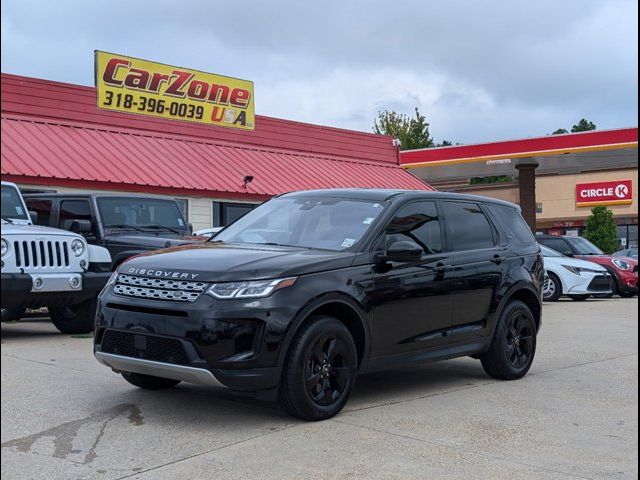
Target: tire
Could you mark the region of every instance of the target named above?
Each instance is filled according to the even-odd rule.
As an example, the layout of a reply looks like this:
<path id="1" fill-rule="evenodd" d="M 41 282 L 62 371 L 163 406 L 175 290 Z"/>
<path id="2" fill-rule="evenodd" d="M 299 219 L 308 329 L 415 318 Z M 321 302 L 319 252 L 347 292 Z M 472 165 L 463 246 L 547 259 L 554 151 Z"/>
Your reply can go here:
<path id="1" fill-rule="evenodd" d="M 618 292 L 619 296 L 623 298 L 631 298 L 637 295 L 637 291 L 629 291 L 627 292 Z"/>
<path id="2" fill-rule="evenodd" d="M 51 320 L 54 325 L 61 333 L 68 334 L 83 334 L 93 332 L 97 303 L 97 299 L 93 298 L 75 305 L 71 305 L 63 307 L 49 308 L 49 312 Z"/>
<path id="3" fill-rule="evenodd" d="M 584 294 L 580 295 L 568 295 L 570 298 L 576 301 L 584 301 L 588 299 L 591 295 L 587 294 Z"/>
<path id="4" fill-rule="evenodd" d="M 522 302 L 515 300 L 507 304 L 500 316 L 495 332 L 490 349 L 479 357 L 486 373 L 493 378 L 505 380 L 513 380 L 521 378 L 529 371 L 535 355 L 537 331 L 534 318 L 528 306 Z"/>
<path id="5" fill-rule="evenodd" d="M 1 318 L 0 316 L 2 322 L 6 322 L 18 320 L 23 317 L 26 311 L 26 308 L 2 308 L 1 311 Z"/>
<path id="6" fill-rule="evenodd" d="M 161 390 L 173 387 L 180 383 L 180 380 L 176 380 L 130 372 L 120 372 L 124 379 L 133 385 L 148 390 Z"/>
<path id="7" fill-rule="evenodd" d="M 357 368 L 357 353 L 354 341 L 347 327 L 333 316 L 314 316 L 297 333 L 291 345 L 285 361 L 279 394 L 279 402 L 288 413 L 301 419 L 313 421 L 326 419 L 335 415 L 344 407 L 354 386 Z"/>
<path id="8" fill-rule="evenodd" d="M 555 302 L 561 297 L 562 293 L 562 284 L 558 276 L 552 272 L 548 272 L 548 279 L 545 280 L 543 290 L 543 301 Z"/>

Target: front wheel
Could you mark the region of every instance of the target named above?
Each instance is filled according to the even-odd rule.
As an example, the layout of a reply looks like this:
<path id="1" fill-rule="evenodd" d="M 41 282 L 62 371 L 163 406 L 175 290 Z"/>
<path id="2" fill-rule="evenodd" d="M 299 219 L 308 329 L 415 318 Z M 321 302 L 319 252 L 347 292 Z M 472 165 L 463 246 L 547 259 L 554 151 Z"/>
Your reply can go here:
<path id="1" fill-rule="evenodd" d="M 69 305 L 64 307 L 49 308 L 49 312 L 51 320 L 54 325 L 61 333 L 68 334 L 82 334 L 89 333 L 93 331 L 95 317 L 97 305 L 97 298 L 92 298 L 81 303 L 73 305 Z"/>
<path id="2" fill-rule="evenodd" d="M 548 276 L 545 280 L 543 286 L 543 300 L 545 301 L 554 302 L 558 300 L 562 294 L 562 284 L 559 278 L 554 273 L 548 272 Z"/>
<path id="3" fill-rule="evenodd" d="M 517 300 L 509 303 L 505 308 L 500 316 L 490 349 L 479 357 L 486 373 L 495 379 L 512 380 L 523 377 L 531 367 L 535 353 L 537 330 L 534 318 L 528 306 L 522 302 Z"/>
<path id="4" fill-rule="evenodd" d="M 354 386 L 357 367 L 357 353 L 354 341 L 347 327 L 333 316 L 315 316 L 296 335 L 285 362 L 279 396 L 280 402 L 284 409 L 293 416 L 307 420 L 322 420 L 332 417 L 344 407 Z"/>
<path id="5" fill-rule="evenodd" d="M 627 292 L 618 292 L 619 296 L 623 298 L 631 298 L 637 295 L 637 291 L 629 291 Z"/>
<path id="6" fill-rule="evenodd" d="M 180 380 L 176 380 L 153 376 L 130 372 L 121 372 L 122 377 L 133 385 L 144 389 L 153 390 L 160 390 L 173 387 L 180 383 Z"/>

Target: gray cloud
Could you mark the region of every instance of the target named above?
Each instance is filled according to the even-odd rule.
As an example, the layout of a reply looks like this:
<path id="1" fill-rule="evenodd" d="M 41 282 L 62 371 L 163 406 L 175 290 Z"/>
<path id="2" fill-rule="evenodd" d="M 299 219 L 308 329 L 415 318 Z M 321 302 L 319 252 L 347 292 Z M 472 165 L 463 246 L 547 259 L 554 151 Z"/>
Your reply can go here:
<path id="1" fill-rule="evenodd" d="M 123 2 L 44 2 L 25 0 L 18 2 L 2 2 L 2 71 L 83 84 L 93 84 L 92 50 L 99 49 L 255 80 L 257 113 L 369 131 L 377 110 L 388 107 L 410 113 L 416 105 L 426 114 L 436 138 L 469 143 L 478 141 L 545 134 L 559 127 L 567 128 L 585 115 L 604 129 L 637 124 L 637 4 L 629 0 L 516 2 L 512 1 L 392 2 L 320 2 L 316 5 L 298 1 L 242 2 Z"/>

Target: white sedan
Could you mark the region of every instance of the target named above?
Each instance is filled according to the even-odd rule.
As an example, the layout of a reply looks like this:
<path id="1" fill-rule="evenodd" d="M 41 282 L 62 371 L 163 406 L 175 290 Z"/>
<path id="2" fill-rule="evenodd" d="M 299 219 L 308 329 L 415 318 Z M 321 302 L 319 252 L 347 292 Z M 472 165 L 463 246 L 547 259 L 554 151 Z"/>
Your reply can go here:
<path id="1" fill-rule="evenodd" d="M 566 295 L 575 300 L 586 300 L 590 295 L 606 294 L 611 292 L 611 286 L 612 278 L 605 268 L 595 263 L 566 256 L 541 244 L 541 250 L 544 260 L 544 266 L 547 274 L 545 278 L 543 290 L 543 300 L 548 301 L 557 301 L 562 295 Z"/>

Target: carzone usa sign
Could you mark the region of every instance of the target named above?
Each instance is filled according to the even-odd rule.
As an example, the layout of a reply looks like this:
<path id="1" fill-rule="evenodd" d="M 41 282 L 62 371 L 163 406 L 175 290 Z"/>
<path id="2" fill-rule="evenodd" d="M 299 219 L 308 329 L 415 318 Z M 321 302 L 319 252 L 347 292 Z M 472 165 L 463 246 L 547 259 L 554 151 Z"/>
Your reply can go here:
<path id="1" fill-rule="evenodd" d="M 195 122 L 219 126 L 253 130 L 255 122 L 253 83 L 249 81 L 177 67 L 116 54 L 95 51 L 95 74 L 98 108 L 108 110 L 146 115 L 163 118 Z"/>
<path id="2" fill-rule="evenodd" d="M 602 182 L 581 184 L 576 184 L 576 202 L 578 206 L 608 205 L 627 204 L 632 203 L 632 180 L 621 180 L 619 181 Z"/>

